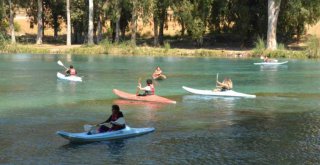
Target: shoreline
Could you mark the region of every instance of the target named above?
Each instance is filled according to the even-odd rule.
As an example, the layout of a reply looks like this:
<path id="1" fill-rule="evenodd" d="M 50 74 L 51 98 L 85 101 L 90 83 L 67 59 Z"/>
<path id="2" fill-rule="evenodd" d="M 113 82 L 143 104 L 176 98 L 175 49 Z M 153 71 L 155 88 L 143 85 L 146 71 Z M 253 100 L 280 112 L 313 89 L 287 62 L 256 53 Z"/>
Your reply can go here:
<path id="1" fill-rule="evenodd" d="M 0 51 L 1 54 L 8 53 L 19 53 L 42 54 L 63 54 L 86 55 L 99 55 L 140 56 L 178 57 L 196 57 L 229 58 L 254 58 L 262 56 L 260 55 L 268 56 L 272 58 L 283 58 L 304 59 L 308 58 L 303 50 L 277 50 L 273 51 L 249 49 L 245 50 L 240 50 L 223 48 L 209 49 L 205 49 L 201 48 L 197 49 L 177 48 L 142 46 L 135 46 L 135 47 L 128 45 L 105 44 L 95 45 L 90 46 L 86 45 L 73 45 L 69 46 L 63 45 L 45 44 L 41 45 L 31 44 L 8 44 L 4 45 Z"/>

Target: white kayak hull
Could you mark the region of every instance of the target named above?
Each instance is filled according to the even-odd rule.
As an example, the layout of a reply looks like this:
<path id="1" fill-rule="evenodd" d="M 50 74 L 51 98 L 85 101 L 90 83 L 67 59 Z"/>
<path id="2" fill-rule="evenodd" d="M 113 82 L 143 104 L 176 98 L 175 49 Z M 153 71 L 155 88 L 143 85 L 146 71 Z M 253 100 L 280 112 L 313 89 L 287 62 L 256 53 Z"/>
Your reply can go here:
<path id="1" fill-rule="evenodd" d="M 63 74 L 59 72 L 57 72 L 57 77 L 60 79 L 67 80 L 71 81 L 82 82 L 82 78 L 77 76 L 66 76 Z"/>
<path id="2" fill-rule="evenodd" d="M 253 98 L 257 97 L 254 95 L 246 94 L 233 91 L 233 90 L 224 91 L 220 92 L 213 92 L 213 90 L 203 90 L 195 89 L 184 86 L 182 88 L 187 91 L 191 93 L 201 95 L 214 96 L 231 97 L 240 97 Z"/>
<path id="3" fill-rule="evenodd" d="M 126 126 L 126 128 L 121 130 L 108 132 L 89 135 L 88 136 L 87 132 L 76 133 L 72 133 L 63 131 L 57 131 L 56 134 L 57 134 L 73 143 L 81 143 L 94 142 L 111 140 L 127 138 L 141 135 L 149 133 L 154 131 L 156 129 L 154 128 L 131 128 L 128 126 Z"/>
<path id="4" fill-rule="evenodd" d="M 254 63 L 254 65 L 280 65 L 288 63 L 288 61 L 283 61 L 285 62 L 266 62 Z"/>

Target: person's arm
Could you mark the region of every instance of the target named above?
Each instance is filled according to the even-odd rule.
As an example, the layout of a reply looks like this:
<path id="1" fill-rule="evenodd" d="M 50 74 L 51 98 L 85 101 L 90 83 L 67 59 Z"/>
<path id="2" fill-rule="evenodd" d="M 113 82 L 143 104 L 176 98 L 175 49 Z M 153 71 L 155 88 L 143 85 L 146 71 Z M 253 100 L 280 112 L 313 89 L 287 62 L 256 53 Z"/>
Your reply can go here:
<path id="1" fill-rule="evenodd" d="M 228 85 L 222 82 L 222 83 L 218 81 L 217 82 L 218 86 L 223 87 L 228 87 Z"/>
<path id="2" fill-rule="evenodd" d="M 110 116 L 107 120 L 103 122 L 98 124 L 98 125 L 111 122 L 112 116 L 111 114 Z"/>
<path id="3" fill-rule="evenodd" d="M 151 91 L 151 90 L 150 86 L 147 86 L 143 88 L 142 89 L 141 85 L 139 89 L 145 91 Z"/>
<path id="4" fill-rule="evenodd" d="M 229 89 L 232 89 L 233 88 L 233 84 L 231 80 L 229 84 Z"/>

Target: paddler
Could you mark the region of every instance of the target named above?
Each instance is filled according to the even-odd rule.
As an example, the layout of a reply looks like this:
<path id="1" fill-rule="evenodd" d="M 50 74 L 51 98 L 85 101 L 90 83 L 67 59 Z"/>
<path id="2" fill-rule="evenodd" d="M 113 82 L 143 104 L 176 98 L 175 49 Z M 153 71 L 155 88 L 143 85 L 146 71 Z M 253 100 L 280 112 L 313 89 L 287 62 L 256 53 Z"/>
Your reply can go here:
<path id="1" fill-rule="evenodd" d="M 138 92 L 137 91 L 137 96 L 141 96 L 154 95 L 155 91 L 155 89 L 153 83 L 151 79 L 147 79 L 146 82 L 147 86 L 143 87 L 142 89 L 141 84 L 139 81 L 137 88 Z M 139 94 L 139 91 L 144 91 L 144 92 L 143 94 Z"/>
<path id="2" fill-rule="evenodd" d="M 216 81 L 217 85 L 217 88 L 216 88 L 212 91 L 217 92 L 218 92 L 230 90 L 233 88 L 233 84 L 230 78 L 226 77 L 227 78 L 224 78 L 223 82 L 219 82 L 218 80 Z"/>
<path id="3" fill-rule="evenodd" d="M 162 71 L 160 67 L 158 65 L 157 67 L 152 75 L 153 78 L 155 79 L 159 77 L 160 76 L 164 76 L 162 77 L 166 78 L 166 76 L 162 74 Z"/>
<path id="4" fill-rule="evenodd" d="M 70 65 L 70 66 L 65 72 L 67 76 L 77 75 L 77 72 L 73 66 L 74 65 Z"/>
<path id="5" fill-rule="evenodd" d="M 96 125 L 97 127 L 97 128 L 88 132 L 88 135 L 98 133 L 113 131 L 120 130 L 125 128 L 125 122 L 123 113 L 120 111 L 120 107 L 118 105 L 114 104 L 113 106 L 112 104 L 112 113 L 107 120 L 101 123 Z M 107 126 L 104 124 L 109 124 L 112 126 Z"/>

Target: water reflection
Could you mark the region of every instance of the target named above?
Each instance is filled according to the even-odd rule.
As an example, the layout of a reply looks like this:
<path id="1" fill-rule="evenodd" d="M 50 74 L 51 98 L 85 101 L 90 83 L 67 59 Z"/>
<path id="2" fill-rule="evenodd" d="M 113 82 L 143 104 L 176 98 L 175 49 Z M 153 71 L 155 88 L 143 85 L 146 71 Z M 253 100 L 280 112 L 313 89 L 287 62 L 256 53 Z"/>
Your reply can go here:
<path id="1" fill-rule="evenodd" d="M 165 108 L 168 106 L 173 106 L 175 105 L 170 105 L 158 103 L 149 102 L 137 101 L 124 100 L 120 99 L 117 99 L 113 101 L 113 104 L 117 104 L 124 110 L 138 110 L 135 112 L 140 112 L 137 114 L 135 114 L 137 119 L 148 121 L 148 122 L 153 121 L 158 121 L 159 119 L 159 117 L 157 117 L 157 111 Z"/>
<path id="2" fill-rule="evenodd" d="M 58 79 L 57 80 L 57 84 L 56 88 L 59 92 L 63 93 L 67 91 L 68 91 L 72 94 L 76 94 L 76 88 L 77 82 L 69 81 Z"/>
<path id="3" fill-rule="evenodd" d="M 69 143 L 60 147 L 61 150 L 64 150 L 63 154 L 64 153 L 66 152 L 79 153 L 79 155 L 86 153 L 88 153 L 92 154 L 92 158 L 91 156 L 88 161 L 92 163 L 93 162 L 101 162 L 110 161 L 118 163 L 116 164 L 121 164 L 126 160 L 122 157 L 126 151 L 126 139 L 119 139 L 117 140 L 106 141 L 87 143 Z"/>
<path id="4" fill-rule="evenodd" d="M 167 105 L 165 104 L 151 102 L 135 101 L 119 99 L 117 99 L 113 101 L 113 104 L 117 104 L 121 107 L 127 109 L 132 108 L 145 110 L 154 111 L 162 109 Z"/>
<path id="5" fill-rule="evenodd" d="M 275 71 L 287 69 L 289 67 L 286 65 L 260 65 L 260 71 Z"/>
<path id="6" fill-rule="evenodd" d="M 195 95 L 186 95 L 184 96 L 183 97 L 183 102 L 193 103 L 197 103 L 201 102 L 210 103 L 214 105 L 214 107 L 219 108 L 221 108 L 230 109 L 234 107 L 237 101 L 238 100 L 242 98 L 234 97 L 219 97 L 213 96 Z"/>

